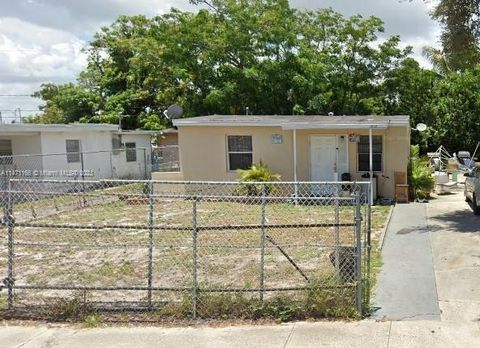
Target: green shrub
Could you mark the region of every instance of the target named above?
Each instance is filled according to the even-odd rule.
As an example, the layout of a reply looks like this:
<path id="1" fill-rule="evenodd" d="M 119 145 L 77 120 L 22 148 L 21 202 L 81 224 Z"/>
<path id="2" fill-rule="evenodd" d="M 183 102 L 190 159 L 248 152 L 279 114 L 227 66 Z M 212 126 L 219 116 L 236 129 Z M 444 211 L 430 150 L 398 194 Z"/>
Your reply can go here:
<path id="1" fill-rule="evenodd" d="M 243 170 L 239 169 L 238 172 L 240 176 L 239 181 L 247 183 L 250 182 L 272 182 L 281 180 L 281 175 L 277 174 L 273 174 L 268 166 L 262 161 L 257 164 L 253 163 L 250 169 Z M 273 186 L 268 184 L 262 185 L 247 184 L 242 187 L 242 193 L 252 196 L 256 196 L 261 195 L 263 186 L 265 186 L 267 196 L 272 190 Z"/>
<path id="2" fill-rule="evenodd" d="M 332 274 L 326 274 L 318 278 L 311 278 L 305 290 L 292 294 L 276 294 L 272 296 L 266 295 L 263 302 L 255 295 L 243 293 L 200 293 L 198 299 L 198 317 L 206 319 L 248 319 L 253 320 L 270 319 L 282 322 L 320 318 L 331 318 L 354 319 L 359 318 L 355 304 L 355 286 L 345 286 L 341 279 Z M 331 287 L 324 287 L 327 283 Z"/>
<path id="3" fill-rule="evenodd" d="M 429 198 L 435 184 L 434 179 L 431 172 L 429 161 L 427 158 L 420 157 L 419 152 L 419 145 L 411 146 L 411 155 L 409 169 L 409 177 L 410 195 L 413 200 L 420 199 Z"/>
<path id="4" fill-rule="evenodd" d="M 8 308 L 7 300 L 4 296 L 0 295 L 0 310 L 4 310 L 4 309 Z"/>
<path id="5" fill-rule="evenodd" d="M 92 306 L 84 302 L 81 295 L 77 295 L 71 299 L 62 299 L 54 300 L 49 307 L 46 314 L 49 319 L 53 321 L 75 321 L 73 322 L 83 321 L 90 315 L 94 314 L 94 310 Z"/>
<path id="6" fill-rule="evenodd" d="M 102 322 L 102 317 L 98 314 L 89 314 L 91 315 L 87 315 L 84 321 L 84 324 L 86 328 L 95 328 L 99 326 Z"/>
<path id="7" fill-rule="evenodd" d="M 242 293 L 220 293 L 216 294 L 212 293 L 201 293 L 198 299 L 198 311 L 199 317 L 211 319 L 244 319 L 251 318 L 253 314 L 258 308 L 261 305 L 259 299 L 251 298 Z"/>

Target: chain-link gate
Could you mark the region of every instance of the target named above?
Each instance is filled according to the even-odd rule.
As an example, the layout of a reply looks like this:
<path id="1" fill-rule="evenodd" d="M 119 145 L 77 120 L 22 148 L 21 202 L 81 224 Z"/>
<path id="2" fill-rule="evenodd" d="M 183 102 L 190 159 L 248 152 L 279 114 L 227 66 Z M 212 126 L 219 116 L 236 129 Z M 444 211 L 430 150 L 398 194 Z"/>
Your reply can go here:
<path id="1" fill-rule="evenodd" d="M 369 211 L 365 199 L 369 188 L 368 183 L 280 182 L 265 183 L 127 181 L 118 180 L 98 181 L 77 181 L 13 179 L 2 193 L 5 198 L 1 235 L 4 241 L 0 256 L 6 271 L 3 290 L 6 306 L 10 311 L 24 311 L 73 306 L 84 306 L 96 311 L 154 311 L 159 315 L 190 317 L 222 317 L 222 310 L 245 316 L 246 309 L 261 308 L 266 304 L 292 301 L 310 316 L 324 316 L 341 311 L 361 313 L 368 300 Z"/>

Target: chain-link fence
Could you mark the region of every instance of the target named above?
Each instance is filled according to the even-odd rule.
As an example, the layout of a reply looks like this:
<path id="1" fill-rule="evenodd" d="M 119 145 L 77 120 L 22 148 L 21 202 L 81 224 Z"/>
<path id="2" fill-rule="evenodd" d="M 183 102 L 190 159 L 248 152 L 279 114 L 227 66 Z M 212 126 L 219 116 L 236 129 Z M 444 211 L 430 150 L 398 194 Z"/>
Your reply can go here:
<path id="1" fill-rule="evenodd" d="M 180 172 L 179 149 L 179 145 L 159 145 L 152 148 L 152 172 Z"/>
<path id="2" fill-rule="evenodd" d="M 6 189 L 9 180 L 13 178 L 46 179 L 83 180 L 118 179 L 138 179 L 145 180 L 150 179 L 152 168 L 151 148 L 121 148 L 120 149 L 104 151 L 89 151 L 48 154 L 28 154 L 20 155 L 0 156 L 0 189 Z M 4 198 L 1 196 L 0 201 Z"/>
<path id="3" fill-rule="evenodd" d="M 298 183 L 176 182 L 111 180 L 107 181 L 87 181 L 12 179 L 2 194 L 6 197 L 1 234 L 3 240 L 0 265 L 5 265 L 4 304 L 9 310 L 31 312 L 41 309 L 46 313 L 62 317 L 81 308 L 95 311 L 149 312 L 159 317 L 206 318 L 281 316 L 290 311 L 298 317 L 355 316 L 362 312 L 368 301 L 368 209 L 365 203 L 369 183 Z"/>

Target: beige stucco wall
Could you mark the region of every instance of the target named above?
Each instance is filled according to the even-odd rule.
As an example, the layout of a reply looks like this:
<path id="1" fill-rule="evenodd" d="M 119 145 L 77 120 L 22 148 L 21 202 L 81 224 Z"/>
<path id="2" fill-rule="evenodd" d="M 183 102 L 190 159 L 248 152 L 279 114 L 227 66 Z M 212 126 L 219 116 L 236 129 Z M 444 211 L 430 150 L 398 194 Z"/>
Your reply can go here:
<path id="1" fill-rule="evenodd" d="M 279 127 L 254 127 L 178 126 L 181 169 L 184 180 L 214 180 L 223 181 L 228 180 L 235 181 L 238 177 L 238 173 L 234 171 L 228 171 L 226 144 L 226 135 L 251 135 L 253 148 L 253 162 L 263 160 L 274 172 L 282 175 L 282 180 L 289 181 L 293 180 L 293 131 L 284 131 Z M 374 130 L 373 135 L 383 135 L 383 172 L 378 174 L 378 193 L 383 196 L 393 198 L 394 192 L 394 171 L 401 171 L 406 172 L 409 158 L 410 130 L 406 125 L 401 127 L 392 127 L 382 130 Z M 361 129 L 326 130 L 314 129 L 312 130 L 297 130 L 297 172 L 299 181 L 310 181 L 310 145 L 309 140 L 311 135 L 347 135 L 354 133 L 360 135 L 368 135 L 368 130 Z M 357 143 L 348 141 L 348 166 L 353 180 L 360 180 L 362 173 L 357 171 Z M 283 144 L 271 144 L 271 137 L 275 133 L 283 136 Z"/>
<path id="2" fill-rule="evenodd" d="M 185 180 L 217 180 L 221 181 L 228 180 L 235 181 L 239 174 L 235 171 L 228 171 L 226 145 L 226 135 L 251 135 L 253 148 L 253 162 L 262 160 L 268 164 L 273 172 L 282 174 L 282 180 L 293 180 L 292 145 L 291 131 L 282 131 L 280 127 L 190 127 L 178 127 L 181 169 Z M 283 134 L 283 143 L 274 145 L 271 141 L 271 134 Z"/>
<path id="3" fill-rule="evenodd" d="M 152 175 L 152 180 L 161 181 L 182 181 L 184 180 L 183 173 L 179 172 L 152 172 L 151 177 Z"/>
<path id="4" fill-rule="evenodd" d="M 173 145 L 178 145 L 178 133 L 165 133 L 158 136 L 156 141 L 157 145 L 162 145 L 166 146 Z"/>

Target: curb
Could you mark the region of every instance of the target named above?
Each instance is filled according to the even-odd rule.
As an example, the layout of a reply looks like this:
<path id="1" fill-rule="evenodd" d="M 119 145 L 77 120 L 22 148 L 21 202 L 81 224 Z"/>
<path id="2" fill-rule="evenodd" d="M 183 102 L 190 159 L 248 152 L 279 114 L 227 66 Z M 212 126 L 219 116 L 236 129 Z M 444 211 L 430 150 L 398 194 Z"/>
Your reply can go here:
<path id="1" fill-rule="evenodd" d="M 386 232 L 389 226 L 393 212 L 395 205 L 392 205 L 390 208 L 389 214 L 388 214 L 385 225 L 383 229 L 379 239 L 379 243 L 378 250 L 382 251 L 384 244 Z"/>

